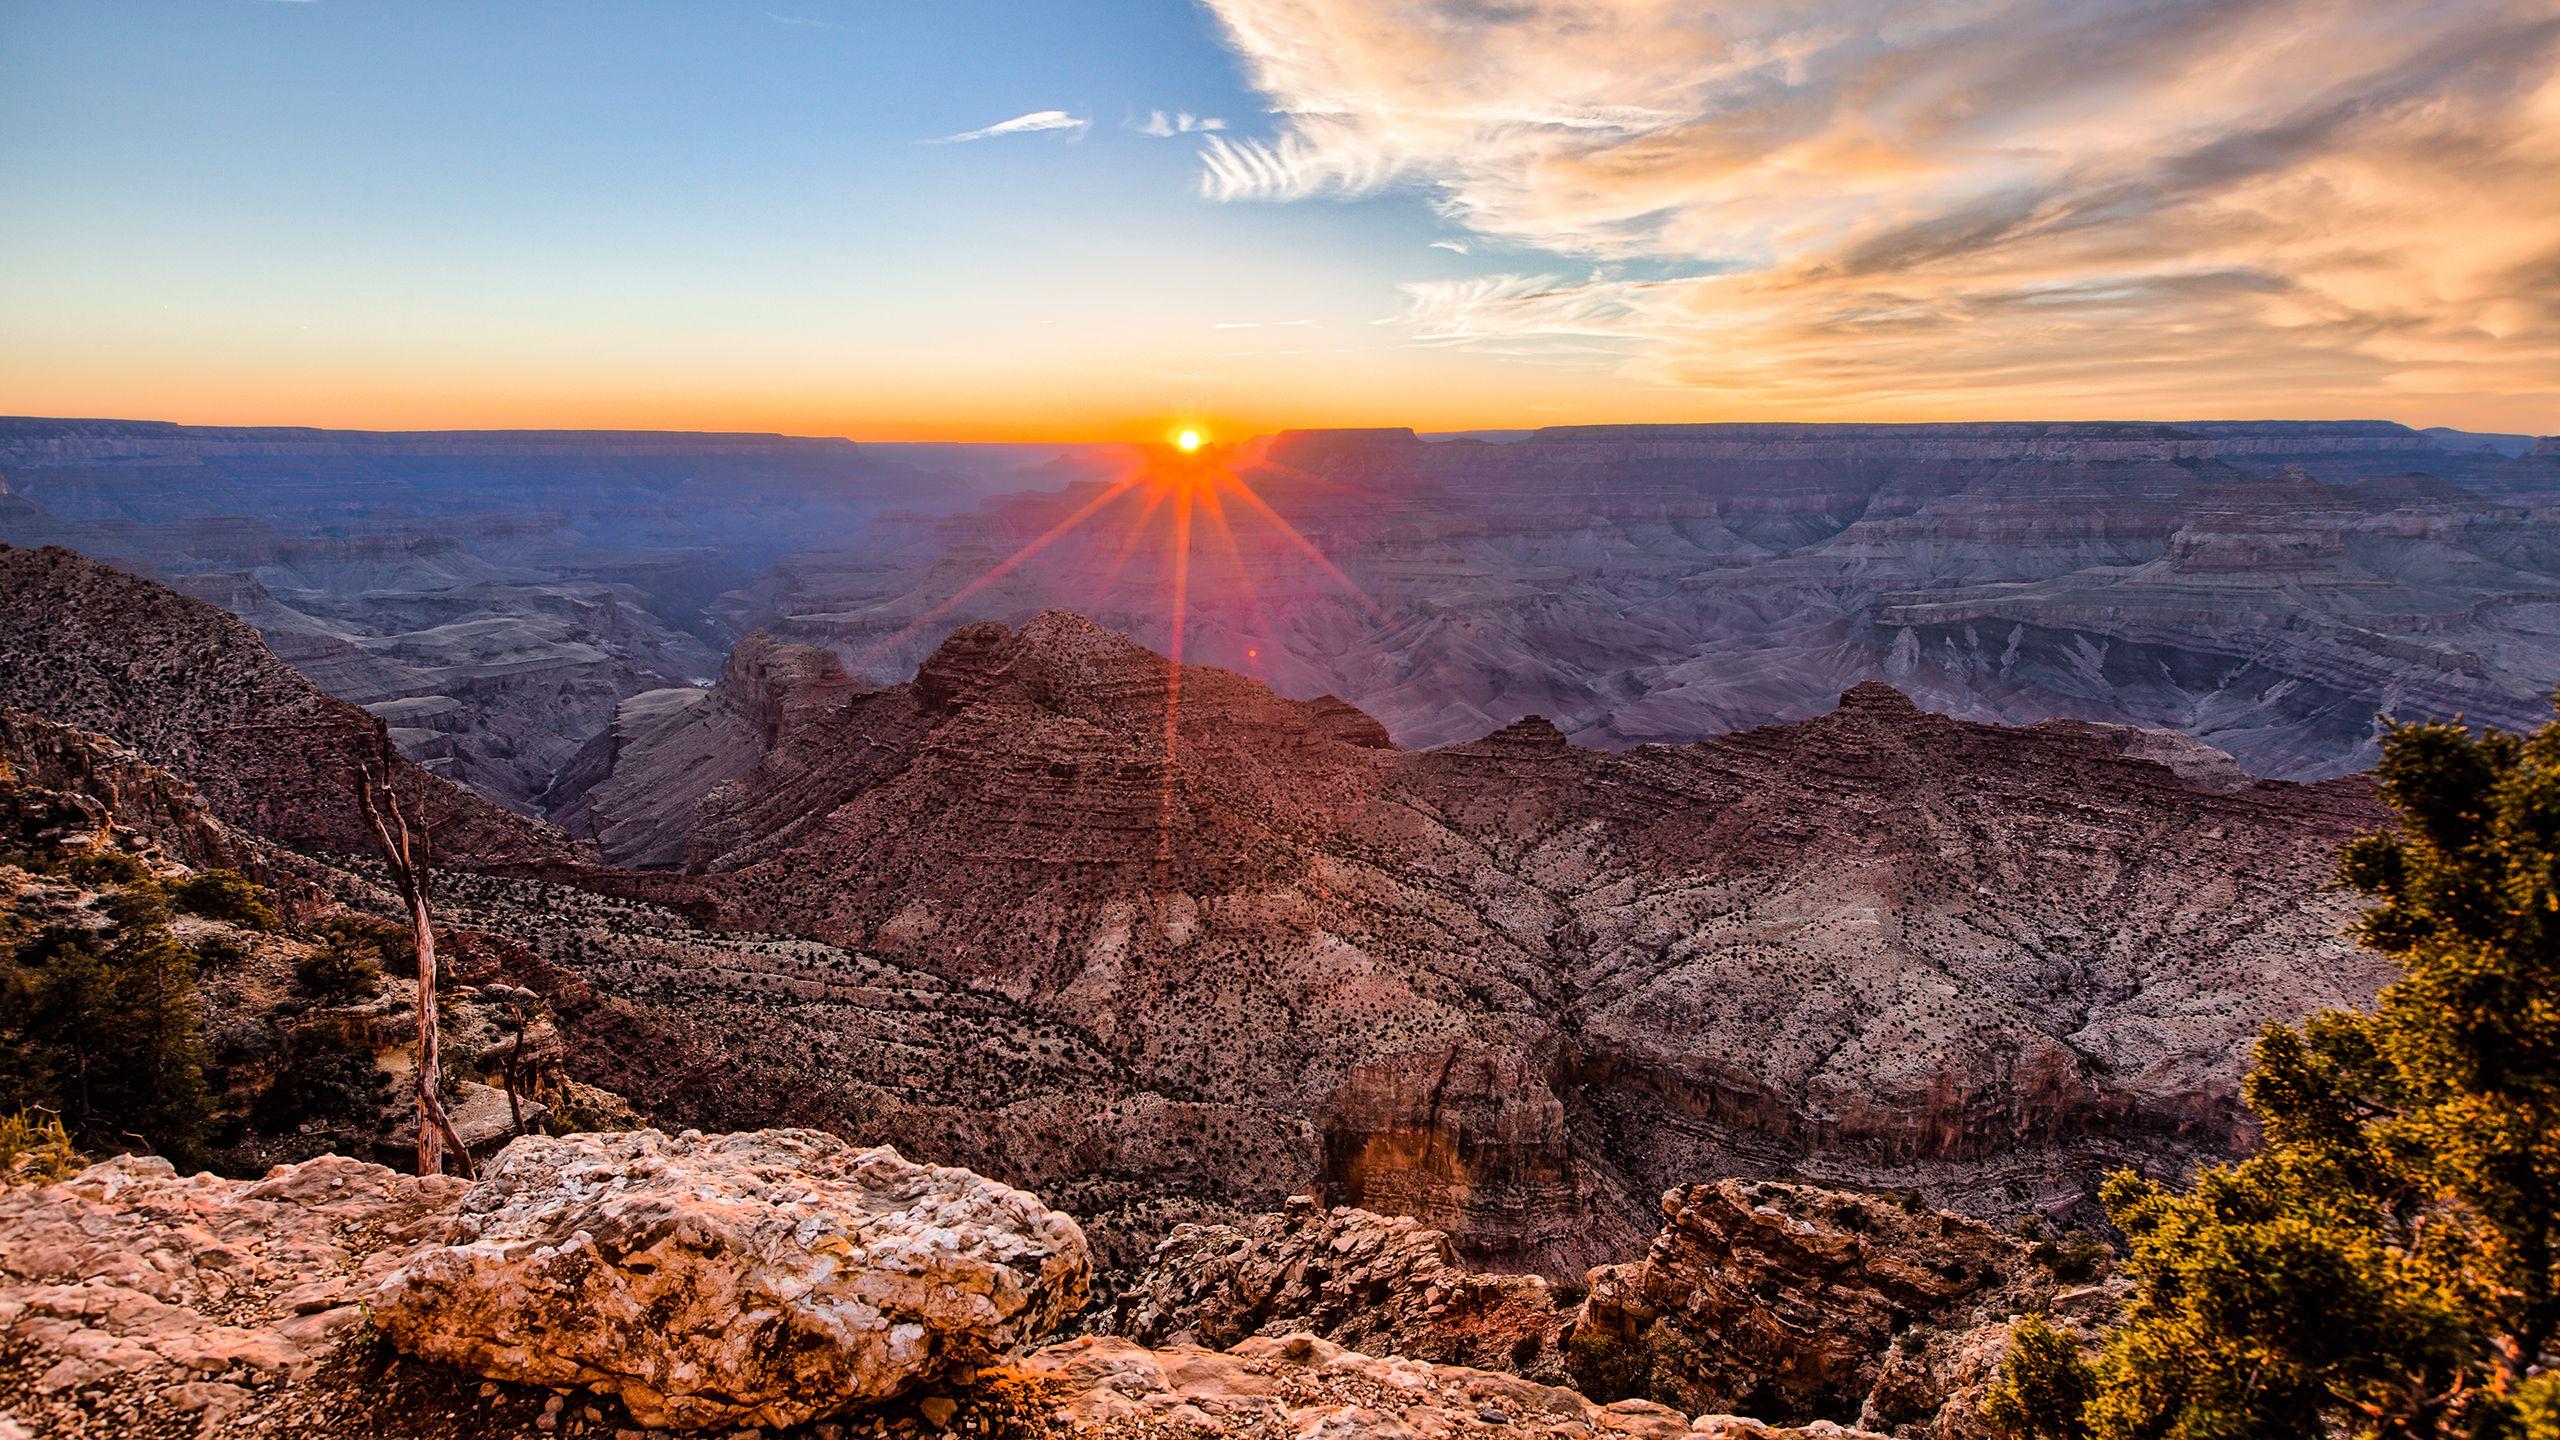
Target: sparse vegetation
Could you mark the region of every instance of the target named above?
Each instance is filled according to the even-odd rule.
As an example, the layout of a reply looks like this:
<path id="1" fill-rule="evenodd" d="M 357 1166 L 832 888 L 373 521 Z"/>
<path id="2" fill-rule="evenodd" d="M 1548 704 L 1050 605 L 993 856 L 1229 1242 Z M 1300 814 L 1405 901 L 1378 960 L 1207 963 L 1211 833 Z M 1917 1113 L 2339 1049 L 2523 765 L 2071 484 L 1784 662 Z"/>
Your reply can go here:
<path id="1" fill-rule="evenodd" d="M 110 892 L 98 906 L 109 922 L 102 931 L 54 923 L 19 941 L 0 962 L 0 1097 L 13 1106 L 39 1105 L 59 1115 L 73 1137 L 108 1148 L 141 1143 L 185 1161 L 201 1160 L 209 1137 L 210 1093 L 205 1080 L 193 956 L 168 930 L 165 901 L 148 882 Z"/>
<path id="2" fill-rule="evenodd" d="M 295 963 L 295 988 L 312 999 L 326 1003 L 342 1003 L 370 996 L 378 990 L 383 973 L 376 948 L 342 930 L 321 936 L 310 952 Z"/>
<path id="3" fill-rule="evenodd" d="M 0 1117 L 0 1186 L 49 1183 L 69 1176 L 85 1165 L 85 1158 L 75 1148 L 58 1115 L 23 1109 Z"/>
<path id="4" fill-rule="evenodd" d="M 170 902 L 176 910 L 258 931 L 273 932 L 282 925 L 264 890 L 233 869 L 211 869 L 195 872 L 170 888 Z"/>

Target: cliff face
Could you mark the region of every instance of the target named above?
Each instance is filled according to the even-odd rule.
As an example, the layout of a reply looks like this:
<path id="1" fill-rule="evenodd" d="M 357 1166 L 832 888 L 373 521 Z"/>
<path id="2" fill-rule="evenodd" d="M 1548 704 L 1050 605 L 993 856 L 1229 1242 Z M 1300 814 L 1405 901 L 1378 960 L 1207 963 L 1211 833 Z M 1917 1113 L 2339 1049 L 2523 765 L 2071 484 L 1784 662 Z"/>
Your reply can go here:
<path id="1" fill-rule="evenodd" d="M 513 815 L 422 772 L 391 748 L 383 722 L 323 692 L 271 654 L 249 625 L 222 610 L 59 549 L 26 550 L 0 545 L 0 702 L 52 721 L 113 735 L 145 759 L 196 784 L 217 816 L 258 834 L 292 844 L 370 854 L 374 842 L 355 800 L 353 777 L 360 766 L 373 765 L 422 810 L 439 855 L 457 861 L 504 863 L 566 858 L 570 847 L 551 827 Z"/>
<path id="2" fill-rule="evenodd" d="M 707 690 L 690 688 L 649 691 L 620 702 L 610 725 L 590 741 L 538 799 L 540 806 L 572 835 L 595 838 L 606 861 L 650 868 L 682 863 L 696 808 L 705 796 L 754 767 L 764 757 L 794 707 L 820 706 L 850 684 L 832 655 L 814 647 L 780 645 L 756 631 L 734 649 L 717 683 Z"/>
<path id="3" fill-rule="evenodd" d="M 1619 1253 L 1648 1230 L 1652 1195 L 1699 1174 L 1782 1171 L 1912 1186 L 1981 1213 L 2078 1210 L 2090 1168 L 2121 1160 L 2166 1166 L 2232 1142 L 2246 1041 L 2266 1021 L 2369 998 L 2385 968 L 2338 940 L 2347 902 L 2321 890 L 2336 843 L 2381 818 L 2365 785 L 2254 782 L 2191 742 L 2078 723 L 2009 730 L 1931 715 L 1884 685 L 1856 686 L 1828 716 L 1690 745 L 1598 753 L 1530 721 L 1467 745 L 1410 753 L 1339 702 L 1290 702 L 1223 670 L 1182 669 L 1069 615 L 1021 628 L 965 627 L 907 684 L 869 691 L 826 680 L 784 716 L 764 757 L 699 805 L 690 877 L 622 881 L 731 926 L 805 934 L 993 993 L 1091 1038 L 1133 1087 L 1193 1109 L 1218 1145 L 1195 1190 L 1225 1203 L 1270 1204 L 1289 1188 L 1424 1218 L 1481 1260 L 1570 1271 Z M 1179 688 L 1178 740 L 1167 764 L 1164 715 Z"/>
<path id="4" fill-rule="evenodd" d="M 147 841 L 168 858 L 193 868 L 224 868 L 254 872 L 261 869 L 254 842 L 211 816 L 195 788 L 109 739 L 0 706 L 0 786 L 46 792 L 52 803 L 80 811 L 95 829 L 123 828 Z"/>

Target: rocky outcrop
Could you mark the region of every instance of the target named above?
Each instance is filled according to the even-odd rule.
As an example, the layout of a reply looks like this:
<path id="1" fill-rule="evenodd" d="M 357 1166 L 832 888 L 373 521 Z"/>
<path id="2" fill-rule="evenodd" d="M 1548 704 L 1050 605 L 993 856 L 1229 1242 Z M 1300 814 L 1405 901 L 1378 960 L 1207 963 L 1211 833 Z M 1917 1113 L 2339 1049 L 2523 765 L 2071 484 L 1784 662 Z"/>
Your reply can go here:
<path id="1" fill-rule="evenodd" d="M 305 1393 L 365 1330 L 366 1295 L 412 1247 L 442 1230 L 465 1187 L 459 1179 L 406 1177 L 377 1166 L 331 1157 L 279 1168 L 255 1183 L 180 1176 L 157 1158 L 121 1158 L 101 1163 L 60 1184 L 0 1189 L 0 1419 L 52 1436 L 127 1434 L 180 1416 L 202 1435 L 303 1433 L 317 1411 Z"/>
<path id="2" fill-rule="evenodd" d="M 1357 1351 L 1512 1372 L 1559 1383 L 1566 1378 L 1558 1343 L 1564 1312 L 1547 1283 L 1536 1276 L 1481 1274 L 1460 1265 L 1447 1236 L 1407 1217 L 1325 1206 L 1302 1195 L 1278 1212 L 1247 1216 L 1233 1224 L 1188 1224 L 1177 1227 L 1114 1302 L 1107 1329 L 1151 1348 L 1183 1343 L 1221 1350 L 1249 1338 L 1310 1333 Z"/>
<path id="3" fill-rule="evenodd" d="M 1326 1197 L 1345 1205 L 1367 1207 L 1473 1235 L 1500 1234 L 1511 1253 L 1535 1256 L 1546 1269 L 1570 1274 L 1613 1257 L 1612 1229 L 1592 1226 L 1591 1216 L 1610 1205 L 1586 1157 L 1578 1153 L 1564 1104 L 1552 1087 L 1554 1057 L 1543 1050 L 1479 1043 L 1408 1052 L 1350 1069 L 1318 1110 L 1325 1146 L 1322 1170 Z"/>
<path id="4" fill-rule="evenodd" d="M 1663 1198 L 1664 1227 L 1641 1261 L 1596 1269 L 1567 1341 L 1577 1380 L 1595 1393 L 1640 1393 L 1692 1410 L 1741 1411 L 1776 1421 L 1854 1421 L 1881 1431 L 1919 1435 L 1959 1434 L 1995 1370 L 2012 1318 L 2028 1313 L 2111 1311 L 2116 1291 L 2090 1283 L 2105 1263 L 2094 1247 L 2064 1263 L 2086 1267 L 2066 1280 L 2029 1244 L 1972 1220 L 1883 1196 L 1776 1182 L 1726 1180 L 1672 1191 Z"/>
<path id="5" fill-rule="evenodd" d="M 992 1271 L 1048 1262 L 998 1243 L 1017 1220 L 1061 1241 L 1030 1199 L 944 1176 L 925 1183 L 957 1208 L 905 1207 L 906 1229 L 836 1185 L 844 1172 L 823 1162 L 804 1175 L 790 1136 L 728 1137 L 691 1146 L 760 1163 L 692 1169 L 651 1188 L 644 1146 L 588 1175 L 584 1194 L 518 1189 L 511 1204 L 559 1211 L 542 1229 L 564 1248 L 496 1239 L 487 1192 L 519 1173 L 503 1161 L 477 1190 L 454 1178 L 419 1179 L 335 1156 L 277 1169 L 258 1182 L 178 1176 L 157 1159 L 110 1160 L 57 1185 L 0 1190 L 0 1434 L 84 1437 L 186 1433 L 208 1440 L 294 1435 L 323 1440 L 602 1440 L 650 1422 L 652 1397 L 632 1386 L 675 1345 L 716 1346 L 723 1337 L 688 1328 L 682 1305 L 630 1313 L 631 1293 L 587 1277 L 546 1335 L 516 1334 L 521 1348 L 584 1354 L 612 1373 L 562 1377 L 559 1390 L 417 1361 L 380 1342 L 368 1314 L 395 1340 L 415 1318 L 400 1308 L 420 1268 L 451 1264 L 456 1229 L 553 1271 L 536 1284 L 565 1303 L 567 1271 L 652 1228 L 672 1264 L 709 1236 L 743 1233 L 720 1217 L 762 1212 L 773 1265 L 794 1267 L 811 1284 L 715 1315 L 748 1363 L 769 1376 L 798 1351 L 759 1351 L 742 1337 L 771 1334 L 783 1311 L 843 1333 L 861 1332 L 903 1296 L 936 1306 L 958 1335 L 994 1340 Z M 1781 1429 L 1724 1414 L 1697 1418 L 1642 1399 L 1607 1403 L 1511 1374 L 1361 1353 L 1305 1334 L 1249 1337 L 1227 1350 L 1099 1337 L 942 1368 L 908 1394 L 809 1425 L 817 1440 L 974 1434 L 1001 1440 L 1252 1440 L 1304 1435 L 1724 1437 L 1728 1440 L 1857 1440 L 1835 1428 Z M 854 1397 L 831 1375 L 810 1375 L 810 1385 L 772 1403 L 791 1416 L 829 1412 Z M 715 1399 L 725 1415 L 754 1405 L 753 1390 Z M 591 1382 L 641 1400 L 633 1409 L 579 1386 Z M 933 1274 L 958 1282 L 948 1293 L 925 1294 Z M 611 1274 L 639 1283 L 632 1253 Z M 1057 1260 L 1066 1250 L 1043 1240 L 1030 1249 Z"/>
<path id="6" fill-rule="evenodd" d="M 595 839 L 606 861 L 623 866 L 673 866 L 683 861 L 698 804 L 718 787 L 747 773 L 763 758 L 794 707 L 822 708 L 842 701 L 850 685 L 832 654 L 814 647 L 781 645 L 758 631 L 739 643 L 712 689 L 653 690 L 621 702 L 609 727 L 595 738 L 539 799 L 540 807 L 571 834 Z"/>
<path id="7" fill-rule="evenodd" d="M 520 863 L 568 858 L 572 849 L 561 835 L 425 773 L 393 751 L 381 721 L 321 691 L 272 655 L 249 625 L 207 604 L 56 548 L 29 550 L 0 545 L 0 703 L 54 722 L 112 735 L 146 760 L 197 786 L 215 815 L 258 835 L 290 844 L 369 854 L 374 842 L 356 801 L 355 774 L 368 765 L 388 778 L 432 834 L 438 858 L 448 863 Z"/>
<path id="8" fill-rule="evenodd" d="M 423 1249 L 385 1277 L 370 1297 L 376 1322 L 400 1349 L 502 1380 L 591 1388 L 617 1396 L 638 1422 L 648 1426 L 789 1425 L 892 1396 L 954 1371 L 978 1366 L 1050 1330 L 1084 1303 L 1086 1246 L 1074 1223 L 1028 1196 L 961 1170 L 911 1165 L 887 1149 L 859 1150 L 815 1131 L 722 1135 L 638 1133 L 521 1139 L 509 1147 L 461 1200 L 450 1244 Z"/>
<path id="9" fill-rule="evenodd" d="M 32 792 L 44 792 L 44 803 L 80 815 L 82 824 L 101 835 L 119 828 L 150 844 L 167 857 L 192 867 L 259 870 L 255 841 L 212 817 L 196 788 L 104 736 L 44 720 L 20 710 L 0 707 L 0 789 L 21 803 L 38 803 Z"/>

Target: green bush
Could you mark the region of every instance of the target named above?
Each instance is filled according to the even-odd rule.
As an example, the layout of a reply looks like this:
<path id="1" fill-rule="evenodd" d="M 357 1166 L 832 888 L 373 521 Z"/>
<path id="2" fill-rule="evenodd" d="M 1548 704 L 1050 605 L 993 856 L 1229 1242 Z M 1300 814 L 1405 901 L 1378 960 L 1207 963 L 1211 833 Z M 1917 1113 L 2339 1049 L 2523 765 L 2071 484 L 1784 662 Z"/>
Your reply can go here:
<path id="1" fill-rule="evenodd" d="M 237 872 L 229 869 L 211 869 L 198 872 L 175 885 L 170 893 L 173 905 L 180 911 L 261 931 L 275 931 L 281 924 L 263 889 Z"/>
<path id="2" fill-rule="evenodd" d="M 209 1135 L 211 1096 L 205 1079 L 193 955 L 170 933 L 151 887 L 137 886 L 110 898 L 115 927 L 104 935 L 53 925 L 21 940 L 0 957 L 0 1093 L 60 1115 L 70 1136 L 85 1144 L 121 1148 L 139 1140 L 183 1163 L 201 1163 Z"/>
<path id="3" fill-rule="evenodd" d="M 2062 1282 L 2072 1284 L 2086 1282 L 2095 1276 L 2108 1253 L 2106 1247 L 2094 1236 L 2085 1231 L 2076 1230 L 2060 1239 L 2049 1237 L 2039 1239 L 2032 1248 L 2031 1257 Z"/>
<path id="4" fill-rule="evenodd" d="M 369 1122 L 379 1106 L 384 1077 L 361 1026 L 342 1023 L 322 1023 L 297 1031 L 290 1042 L 287 1061 L 257 1102 L 252 1118 L 261 1129 L 278 1132 L 291 1130 L 309 1122 Z"/>
<path id="5" fill-rule="evenodd" d="M 376 950 L 339 934 L 320 941 L 313 950 L 295 963 L 295 986 L 310 998 L 326 1003 L 346 1003 L 368 998 L 377 992 L 383 975 Z"/>
<path id="6" fill-rule="evenodd" d="M 63 872 L 68 878 L 81 885 L 99 887 L 142 884 L 153 879 L 149 870 L 137 857 L 115 849 L 99 847 L 85 850 L 71 857 L 64 863 Z"/>

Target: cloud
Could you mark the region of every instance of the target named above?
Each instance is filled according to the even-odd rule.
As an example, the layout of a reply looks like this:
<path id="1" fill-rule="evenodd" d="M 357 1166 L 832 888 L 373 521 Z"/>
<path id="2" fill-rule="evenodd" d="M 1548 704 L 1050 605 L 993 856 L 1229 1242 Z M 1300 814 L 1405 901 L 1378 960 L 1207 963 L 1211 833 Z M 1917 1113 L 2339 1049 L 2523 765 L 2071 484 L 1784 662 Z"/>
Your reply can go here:
<path id="1" fill-rule="evenodd" d="M 1223 118 L 1196 116 L 1188 112 L 1176 112 L 1172 114 L 1160 109 L 1152 111 L 1148 119 L 1132 127 L 1140 134 L 1161 138 L 1187 134 L 1223 131 L 1229 127 Z"/>
<path id="2" fill-rule="evenodd" d="M 1630 378 L 1811 411 L 1887 405 L 1907 413 L 2055 406 L 2078 412 L 2195 412 L 2253 403 L 2336 404 L 2483 393 L 2560 400 L 2560 0 L 1809 0 L 1785 7 L 1683 0 L 1207 0 L 1279 121 L 1268 136 L 1212 136 L 1202 150 L 1201 192 L 1218 201 L 1282 201 L 1410 188 L 1467 236 L 1553 257 L 1535 273 L 1406 287 L 1400 319 L 1422 343 L 1581 357 L 1607 346 Z"/>
<path id="3" fill-rule="evenodd" d="M 1012 135 L 1059 131 L 1084 131 L 1091 122 L 1062 110 L 1044 110 L 1028 113 L 981 128 L 931 139 L 922 143 L 937 144 L 963 143 Z"/>
<path id="4" fill-rule="evenodd" d="M 845 28 L 837 22 L 824 19 L 796 16 L 766 11 L 765 18 L 772 22 L 793 27 L 839 29 Z"/>
<path id="5" fill-rule="evenodd" d="M 1471 248 L 1468 244 L 1458 241 L 1441 239 L 1429 242 L 1429 247 L 1446 250 L 1461 255 L 1471 254 Z"/>

